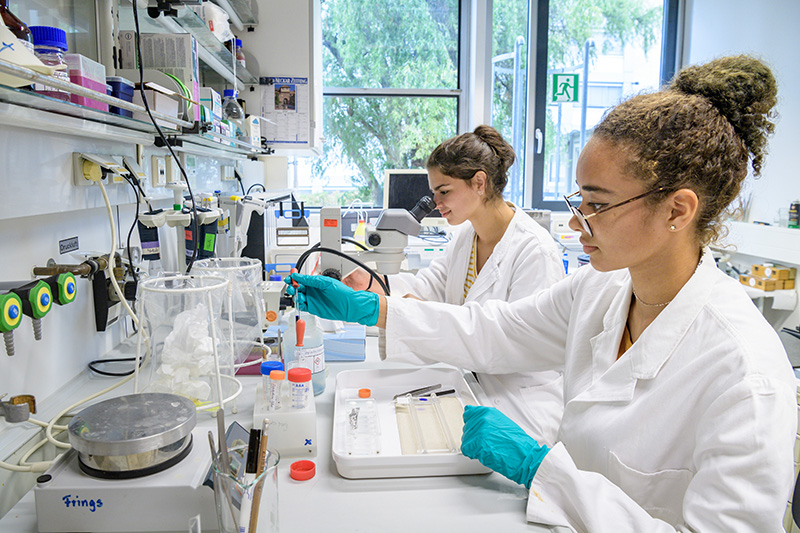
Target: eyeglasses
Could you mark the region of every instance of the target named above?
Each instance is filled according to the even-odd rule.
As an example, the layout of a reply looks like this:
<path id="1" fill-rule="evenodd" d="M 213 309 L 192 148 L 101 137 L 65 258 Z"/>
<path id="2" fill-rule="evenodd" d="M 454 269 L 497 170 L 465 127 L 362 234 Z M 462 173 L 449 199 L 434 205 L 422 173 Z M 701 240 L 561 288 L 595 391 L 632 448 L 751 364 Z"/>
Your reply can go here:
<path id="1" fill-rule="evenodd" d="M 588 219 L 607 211 L 627 204 L 655 193 L 669 190 L 673 190 L 668 187 L 660 187 L 628 199 L 622 202 L 612 205 L 603 207 L 588 215 L 584 215 L 581 211 L 570 203 L 569 199 L 577 195 L 581 195 L 579 190 L 567 196 L 563 196 L 564 199 L 570 211 L 580 222 L 583 228 L 590 237 L 593 237 L 593 232 L 588 222 Z"/>

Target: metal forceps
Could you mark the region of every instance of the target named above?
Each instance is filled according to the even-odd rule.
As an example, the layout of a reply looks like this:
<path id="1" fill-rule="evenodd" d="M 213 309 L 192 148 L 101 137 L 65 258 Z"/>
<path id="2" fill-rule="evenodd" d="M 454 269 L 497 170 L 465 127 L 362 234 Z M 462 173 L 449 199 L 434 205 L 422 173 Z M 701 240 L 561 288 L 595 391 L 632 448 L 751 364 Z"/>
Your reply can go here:
<path id="1" fill-rule="evenodd" d="M 396 400 L 401 397 L 408 396 L 419 396 L 429 392 L 434 391 L 442 387 L 441 383 L 428 386 L 412 390 L 398 394 L 393 397 L 393 400 Z"/>

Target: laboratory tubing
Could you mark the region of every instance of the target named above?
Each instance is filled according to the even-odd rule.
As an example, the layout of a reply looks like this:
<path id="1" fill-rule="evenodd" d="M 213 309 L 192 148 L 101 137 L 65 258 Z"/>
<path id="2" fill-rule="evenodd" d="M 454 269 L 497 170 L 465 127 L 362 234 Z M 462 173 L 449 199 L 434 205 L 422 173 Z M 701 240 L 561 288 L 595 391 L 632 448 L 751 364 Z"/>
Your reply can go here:
<path id="1" fill-rule="evenodd" d="M 32 52 L 34 51 L 33 39 L 30 28 L 11 12 L 8 7 L 8 0 L 0 0 L 0 18 L 2 18 L 2 23 L 16 36 L 20 43 Z"/>
<path id="2" fill-rule="evenodd" d="M 290 389 L 291 407 L 295 409 L 304 409 L 308 405 L 312 372 L 306 368 L 291 368 L 288 373 L 288 378 L 290 385 Z"/>
<path id="3" fill-rule="evenodd" d="M 70 82 L 68 67 L 63 54 L 68 50 L 65 31 L 59 28 L 47 26 L 31 26 L 30 29 L 33 39 L 35 56 L 46 66 L 61 67 L 51 75 L 61 81 Z M 65 91 L 51 88 L 37 82 L 33 88 L 38 94 L 66 101 L 70 101 L 70 94 Z"/>
<path id="4" fill-rule="evenodd" d="M 285 376 L 285 372 L 281 370 L 272 370 L 270 374 L 269 403 L 269 410 L 274 411 L 281 408 L 281 389 Z"/>
<path id="5" fill-rule="evenodd" d="M 270 400 L 269 393 L 270 395 L 270 375 L 273 370 L 284 370 L 283 363 L 280 361 L 263 361 L 260 366 L 260 372 L 262 377 L 263 395 L 264 402 L 268 404 Z"/>

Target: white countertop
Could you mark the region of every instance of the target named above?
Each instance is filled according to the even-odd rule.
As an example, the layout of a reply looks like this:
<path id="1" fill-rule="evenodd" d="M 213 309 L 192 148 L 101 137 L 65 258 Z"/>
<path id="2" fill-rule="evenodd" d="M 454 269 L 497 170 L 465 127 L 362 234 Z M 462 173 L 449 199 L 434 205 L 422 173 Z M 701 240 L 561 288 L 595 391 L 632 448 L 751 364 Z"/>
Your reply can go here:
<path id="1" fill-rule="evenodd" d="M 476 532 L 495 531 L 510 532 L 523 531 L 537 533 L 556 531 L 549 528 L 527 523 L 525 517 L 527 490 L 497 474 L 383 479 L 346 479 L 339 475 L 331 455 L 332 424 L 336 375 L 339 371 L 372 368 L 403 368 L 408 366 L 380 362 L 377 355 L 377 338 L 367 337 L 367 362 L 329 363 L 326 391 L 316 397 L 318 453 L 312 460 L 316 463 L 316 476 L 308 481 L 298 482 L 289 478 L 289 465 L 300 458 L 282 457 L 279 467 L 279 515 L 281 531 L 285 532 L 382 532 L 437 531 Z M 33 533 L 37 531 L 33 491 L 29 491 L 0 521 L 0 533 Z M 238 415 L 228 415 L 228 422 L 234 419 L 251 428 L 255 390 L 259 377 L 243 376 L 244 390 L 238 402 Z M 208 415 L 198 414 L 198 427 L 215 428 L 215 420 Z"/>

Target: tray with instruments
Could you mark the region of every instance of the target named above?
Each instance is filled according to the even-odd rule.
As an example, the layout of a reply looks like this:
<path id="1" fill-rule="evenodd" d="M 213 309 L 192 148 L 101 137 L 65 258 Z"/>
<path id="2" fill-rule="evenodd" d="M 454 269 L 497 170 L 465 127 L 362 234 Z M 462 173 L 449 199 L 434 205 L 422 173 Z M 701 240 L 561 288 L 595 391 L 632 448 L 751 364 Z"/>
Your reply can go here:
<path id="1" fill-rule="evenodd" d="M 452 368 L 426 367 L 414 369 L 378 369 L 343 371 L 337 375 L 333 424 L 332 453 L 339 474 L 347 478 L 381 478 L 476 474 L 490 472 L 478 462 L 465 457 L 460 453 L 463 405 L 479 405 L 475 394 L 460 370 Z"/>

